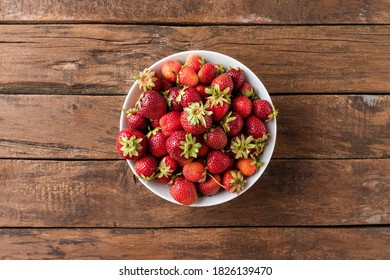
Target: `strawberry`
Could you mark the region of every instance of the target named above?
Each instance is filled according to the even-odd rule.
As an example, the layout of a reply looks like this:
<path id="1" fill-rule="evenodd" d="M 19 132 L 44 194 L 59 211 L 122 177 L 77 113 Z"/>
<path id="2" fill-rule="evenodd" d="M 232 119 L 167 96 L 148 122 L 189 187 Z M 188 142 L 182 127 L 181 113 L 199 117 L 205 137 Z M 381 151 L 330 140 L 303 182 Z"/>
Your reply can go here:
<path id="1" fill-rule="evenodd" d="M 146 151 L 147 147 L 147 140 L 143 133 L 135 129 L 131 128 L 127 128 L 120 131 L 117 136 L 116 141 L 116 146 L 119 153 L 123 158 L 131 160 L 137 160 L 143 157 Z"/>
<path id="2" fill-rule="evenodd" d="M 196 54 L 191 54 L 186 57 L 186 60 L 184 65 L 189 67 L 193 68 L 196 73 L 198 73 L 204 63 L 204 58 L 203 58 Z"/>
<path id="3" fill-rule="evenodd" d="M 175 131 L 179 131 L 183 129 L 182 128 L 180 122 L 180 118 L 181 112 L 172 111 L 163 115 L 159 120 L 159 124 L 161 127 L 163 134 L 168 137 L 169 136 Z"/>
<path id="4" fill-rule="evenodd" d="M 178 96 L 182 93 L 180 93 L 181 88 L 179 87 L 174 87 L 169 90 L 167 100 L 168 106 L 170 107 L 171 111 L 177 111 L 179 112 L 183 110 L 183 106 L 181 104 L 181 96 L 177 101 Z"/>
<path id="5" fill-rule="evenodd" d="M 258 100 L 253 101 L 253 109 L 254 113 L 257 117 L 263 121 L 267 121 L 271 120 L 275 117 L 277 116 L 278 112 L 267 100 L 260 99 Z"/>
<path id="6" fill-rule="evenodd" d="M 195 182 L 204 182 L 206 178 L 206 170 L 204 165 L 200 162 L 190 162 L 186 164 L 185 164 L 182 171 L 184 177 L 190 181 Z"/>
<path id="7" fill-rule="evenodd" d="M 158 92 L 154 90 L 149 90 L 142 93 L 138 101 L 137 102 L 137 106 L 140 114 L 146 118 L 155 119 L 159 119 L 166 111 L 166 103 L 164 97 Z"/>
<path id="8" fill-rule="evenodd" d="M 152 156 L 148 155 L 136 161 L 135 166 L 135 171 L 138 176 L 143 179 L 148 181 L 153 179 L 156 177 L 158 170 L 158 163 L 156 159 Z"/>
<path id="9" fill-rule="evenodd" d="M 207 131 L 204 135 L 205 142 L 207 146 L 213 149 L 219 150 L 224 148 L 227 144 L 228 143 L 228 139 L 226 134 L 222 128 L 214 125 Z"/>
<path id="10" fill-rule="evenodd" d="M 220 91 L 219 85 L 216 85 L 216 87 L 209 87 L 205 89 L 205 91 L 209 96 L 207 97 L 207 101 L 206 103 L 208 104 L 209 108 L 213 113 L 212 115 L 213 121 L 218 121 L 224 118 L 229 109 L 230 101 L 231 103 L 230 98 L 227 94 L 228 94 L 228 89 L 225 89 L 225 91 Z"/>
<path id="11" fill-rule="evenodd" d="M 229 111 L 220 123 L 224 130 L 229 136 L 233 136 L 238 134 L 244 126 L 244 122 L 241 116 L 236 112 Z"/>
<path id="12" fill-rule="evenodd" d="M 152 127 L 155 128 L 159 127 L 160 126 L 159 123 L 159 119 L 149 119 L 149 121 Z"/>
<path id="13" fill-rule="evenodd" d="M 208 106 L 197 102 L 193 102 L 189 106 L 185 108 L 181 115 L 180 119 L 181 125 L 185 131 L 194 135 L 198 135 L 204 133 L 210 128 L 212 124 L 212 120 L 211 116 L 212 112 L 207 110 Z"/>
<path id="14" fill-rule="evenodd" d="M 259 162 L 255 157 L 252 157 L 248 158 L 242 158 L 238 159 L 236 163 L 236 167 L 243 175 L 248 177 L 253 175 L 258 169 L 260 167 L 264 164 L 263 162 Z"/>
<path id="15" fill-rule="evenodd" d="M 200 69 L 198 73 L 198 75 L 200 83 L 202 83 L 208 85 L 215 79 L 217 75 L 216 68 L 213 63 L 206 63 Z"/>
<path id="16" fill-rule="evenodd" d="M 179 90 L 179 94 L 176 98 L 176 102 L 180 102 L 183 108 L 188 107 L 190 103 L 196 102 L 200 102 L 202 101 L 202 97 L 197 90 L 193 87 L 188 87 L 186 86 Z"/>
<path id="17" fill-rule="evenodd" d="M 133 78 L 139 82 L 139 87 L 142 91 L 153 90 L 158 91 L 161 89 L 162 85 L 161 79 L 158 73 L 155 71 L 146 68 L 141 72 L 140 72 L 138 76 L 134 76 Z"/>
<path id="18" fill-rule="evenodd" d="M 257 117 L 253 115 L 252 115 L 247 118 L 244 126 L 244 130 L 247 135 L 250 135 L 254 137 L 252 138 L 261 138 L 267 135 L 267 131 L 266 127 L 262 121 Z"/>
<path id="19" fill-rule="evenodd" d="M 129 109 L 124 111 L 126 114 L 128 126 L 129 128 L 133 128 L 142 132 L 146 132 L 148 127 L 147 119 L 145 118 L 140 114 L 139 114 L 137 109 L 133 108 Z"/>
<path id="20" fill-rule="evenodd" d="M 230 96 L 233 90 L 233 81 L 230 75 L 226 73 L 223 73 L 215 78 L 212 82 L 210 86 L 214 88 L 219 87 L 220 92 L 225 92 L 226 89 L 226 96 Z"/>
<path id="21" fill-rule="evenodd" d="M 247 97 L 252 100 L 254 100 L 258 97 L 257 96 L 253 87 L 249 83 L 244 81 L 240 88 L 238 90 L 238 95 L 243 95 Z"/>
<path id="22" fill-rule="evenodd" d="M 224 73 L 225 73 L 225 68 L 224 70 L 223 64 L 214 64 L 214 66 L 216 70 L 216 75 L 218 76 Z"/>
<path id="23" fill-rule="evenodd" d="M 213 175 L 209 175 L 204 182 L 199 183 L 197 189 L 198 187 L 198 191 L 203 195 L 209 196 L 214 195 L 219 192 L 220 188 L 221 180 L 221 178 L 219 174 L 215 174 Z"/>
<path id="24" fill-rule="evenodd" d="M 245 76 L 243 71 L 239 68 L 231 68 L 225 73 L 227 73 L 232 77 L 233 83 L 233 89 L 237 89 L 240 88 L 243 83 L 245 79 Z"/>
<path id="25" fill-rule="evenodd" d="M 168 81 L 165 79 L 161 79 L 161 83 L 162 85 L 160 91 L 167 91 L 171 88 L 175 86 L 174 85 L 173 83 Z"/>
<path id="26" fill-rule="evenodd" d="M 244 119 L 248 117 L 252 112 L 252 103 L 250 99 L 248 97 L 240 95 L 234 98 L 233 98 L 231 103 L 232 105 L 232 111 L 236 112 Z"/>
<path id="27" fill-rule="evenodd" d="M 188 66 L 183 66 L 177 76 L 177 83 L 182 85 L 185 86 L 193 87 L 197 85 L 199 81 L 198 75 L 197 74 L 193 68 Z"/>
<path id="28" fill-rule="evenodd" d="M 208 96 L 207 92 L 206 94 L 206 90 L 207 86 L 203 84 L 199 84 L 195 86 L 196 91 L 201 95 L 202 99 L 202 101 L 205 101 Z"/>
<path id="29" fill-rule="evenodd" d="M 159 164 L 158 171 L 159 171 L 157 175 L 156 180 L 162 183 L 166 184 L 170 182 L 174 173 L 178 167 L 178 165 L 177 161 L 170 156 L 169 155 L 162 158 Z"/>
<path id="30" fill-rule="evenodd" d="M 207 167 L 209 172 L 213 174 L 218 174 L 223 172 L 227 169 L 230 164 L 230 159 L 229 155 L 226 154 L 221 151 L 217 150 L 211 150 L 208 155 L 206 161 Z"/>
<path id="31" fill-rule="evenodd" d="M 251 136 L 246 136 L 243 134 L 239 134 L 241 135 L 237 135 L 231 139 L 229 146 L 230 151 L 232 155 L 236 159 L 244 158 L 248 158 L 253 149 L 256 147 L 254 143 L 254 138 Z"/>
<path id="32" fill-rule="evenodd" d="M 196 188 L 194 183 L 188 180 L 183 176 L 181 176 L 174 179 L 174 180 L 170 185 L 170 193 L 173 199 L 181 204 L 185 205 L 187 206 L 196 202 L 197 200 L 197 193 Z"/>
<path id="33" fill-rule="evenodd" d="M 167 81 L 172 82 L 176 82 L 177 76 L 177 75 L 180 71 L 182 67 L 182 65 L 179 61 L 173 60 L 169 60 L 165 62 L 164 62 L 161 68 L 161 72 L 163 76 Z"/>
<path id="34" fill-rule="evenodd" d="M 239 193 L 245 186 L 246 181 L 240 171 L 236 169 L 232 169 L 225 172 L 222 179 L 222 185 L 224 186 L 226 191 Z"/>
<path id="35" fill-rule="evenodd" d="M 198 152 L 201 144 L 197 142 L 195 137 L 191 134 L 184 131 L 174 131 L 168 138 L 166 142 L 166 147 L 168 152 L 170 156 L 180 163 L 184 163 L 197 157 Z"/>
<path id="36" fill-rule="evenodd" d="M 155 157 L 158 158 L 168 154 L 166 147 L 166 142 L 167 138 L 164 134 L 161 129 L 161 127 L 157 127 L 149 132 L 147 135 L 148 145 L 150 153 Z"/>
<path id="37" fill-rule="evenodd" d="M 196 141 L 201 144 L 200 148 L 198 150 L 198 157 L 205 157 L 208 153 L 210 149 L 209 148 L 206 144 L 204 139 L 203 135 L 196 135 Z"/>

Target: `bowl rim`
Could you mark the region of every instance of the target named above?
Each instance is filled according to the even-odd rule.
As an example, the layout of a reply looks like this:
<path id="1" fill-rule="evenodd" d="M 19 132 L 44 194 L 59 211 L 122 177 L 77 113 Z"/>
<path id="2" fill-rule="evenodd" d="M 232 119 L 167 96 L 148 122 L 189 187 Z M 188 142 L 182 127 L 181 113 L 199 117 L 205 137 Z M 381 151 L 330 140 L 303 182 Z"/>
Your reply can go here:
<path id="1" fill-rule="evenodd" d="M 261 98 L 267 100 L 273 106 L 272 100 L 267 90 L 259 77 L 244 64 L 236 59 L 222 53 L 208 50 L 188 50 L 186 51 L 178 52 L 167 56 L 157 61 L 147 68 L 158 72 L 161 74 L 160 69 L 155 69 L 161 64 L 168 60 L 179 59 L 176 57 L 185 57 L 190 54 L 197 54 L 205 57 L 206 61 L 211 61 L 209 56 L 223 58 L 232 62 L 243 70 L 245 74 L 246 80 L 250 77 L 256 80 L 257 86 L 252 85 L 255 89 L 255 93 L 258 95 L 262 95 Z M 264 163 L 254 175 L 250 176 L 252 182 L 250 185 L 246 185 L 244 189 L 238 193 L 240 194 L 224 192 L 231 195 L 221 201 L 217 201 L 205 203 L 202 198 L 198 198 L 197 202 L 188 206 L 195 207 L 205 207 L 214 206 L 228 202 L 240 196 L 247 191 L 260 179 L 272 158 L 272 157 L 276 143 L 277 131 L 277 123 L 276 116 L 271 122 L 266 122 L 267 130 L 272 127 L 272 133 L 267 140 L 267 144 L 263 150 L 268 152 L 265 162 L 261 155 L 260 158 Z M 170 196 L 166 197 L 161 194 L 156 187 L 164 184 L 153 181 L 147 181 L 137 177 L 139 181 L 153 193 L 163 199 L 176 204 L 182 205 Z M 139 91 L 138 97 L 141 91 L 136 89 L 138 89 L 138 83 L 134 82 L 130 88 L 123 103 L 123 108 L 127 108 L 132 97 L 132 93 L 135 91 Z M 126 116 L 124 110 L 121 110 L 119 128 L 121 130 L 127 127 Z M 127 164 L 135 175 L 134 161 L 130 160 L 126 160 Z M 212 198 L 213 196 L 204 196 L 207 198 Z M 214 195 L 215 196 L 221 193 L 222 189 L 218 194 Z M 202 204 L 200 199 L 202 199 Z"/>

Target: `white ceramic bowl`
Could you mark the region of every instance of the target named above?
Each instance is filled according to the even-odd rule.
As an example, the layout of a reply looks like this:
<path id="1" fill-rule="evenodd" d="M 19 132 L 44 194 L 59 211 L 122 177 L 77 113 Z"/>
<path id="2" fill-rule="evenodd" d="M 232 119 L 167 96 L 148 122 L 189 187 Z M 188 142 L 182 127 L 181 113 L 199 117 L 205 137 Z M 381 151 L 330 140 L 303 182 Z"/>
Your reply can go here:
<path id="1" fill-rule="evenodd" d="M 204 57 L 207 62 L 222 64 L 226 70 L 229 66 L 241 68 L 245 72 L 246 81 L 254 87 L 255 91 L 260 98 L 269 101 L 272 106 L 272 101 L 266 89 L 260 80 L 248 67 L 236 60 L 226 55 L 212 51 L 196 50 L 191 50 L 174 54 L 164 58 L 155 63 L 149 68 L 161 74 L 160 70 L 164 62 L 171 60 L 180 60 L 183 64 L 188 54 L 197 54 Z M 266 123 L 267 129 L 271 136 L 267 139 L 267 144 L 259 160 L 265 163 L 255 174 L 247 178 L 247 182 L 245 187 L 239 194 L 235 193 L 230 193 L 223 190 L 212 196 L 199 197 L 196 203 L 189 206 L 200 207 L 217 205 L 231 200 L 241 195 L 250 189 L 250 188 L 261 176 L 265 170 L 271 158 L 275 146 L 277 130 L 276 117 L 273 120 Z M 165 200 L 178 204 L 170 195 L 168 186 L 154 181 L 146 181 L 142 179 L 139 179 L 148 189 Z M 141 93 L 137 83 L 134 83 L 130 89 L 122 107 L 127 109 L 135 106 L 137 99 Z M 127 121 L 125 113 L 122 112 L 120 118 L 120 130 L 121 130 L 127 127 Z M 128 160 L 126 161 L 135 175 L 135 161 Z"/>

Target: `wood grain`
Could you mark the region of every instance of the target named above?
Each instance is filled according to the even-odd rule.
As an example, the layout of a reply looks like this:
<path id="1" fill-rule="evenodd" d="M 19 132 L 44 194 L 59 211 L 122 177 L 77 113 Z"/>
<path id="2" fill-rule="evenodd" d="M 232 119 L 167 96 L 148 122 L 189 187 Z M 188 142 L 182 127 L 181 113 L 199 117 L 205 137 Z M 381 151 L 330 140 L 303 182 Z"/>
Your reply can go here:
<path id="1" fill-rule="evenodd" d="M 388 93 L 390 86 L 390 37 L 387 26 L 248 26 L 244 28 L 240 26 L 161 26 L 147 25 L 0 25 L 0 93 L 71 94 L 125 94 L 131 85 L 127 81 L 141 70 L 166 56 L 176 52 L 192 49 L 201 49 L 217 51 L 232 56 L 246 65 L 260 77 L 270 93 L 357 93 Z"/>
<path id="2" fill-rule="evenodd" d="M 390 259 L 389 251 L 383 248 L 390 248 L 390 227 L 373 227 L 371 228 L 211 228 L 189 229 L 148 229 L 144 230 L 132 229 L 0 229 L 0 259 L 149 259 L 172 259 L 176 260 L 189 259 L 322 259 L 374 259 Z"/>
<path id="3" fill-rule="evenodd" d="M 6 95 L 0 95 L 0 128 L 2 132 L 0 139 L 0 158 L 86 159 L 120 159 L 115 147 L 115 139 L 119 129 L 119 122 L 120 112 L 125 96 L 98 96 Z M 282 96 L 276 95 L 272 97 L 275 105 L 279 109 L 277 142 L 274 154 L 274 158 L 388 158 L 390 154 L 390 115 L 388 111 L 390 104 L 390 95 L 322 95 Z"/>
<path id="4" fill-rule="evenodd" d="M 174 1 L 166 2 L 147 0 L 134 6 L 134 2 L 121 0 L 112 2 L 108 0 L 88 1 L 18 0 L 19 1 L 3 0 L 0 4 L 0 22 L 98 22 L 131 23 L 180 24 L 354 24 L 375 23 L 386 24 L 390 23 L 390 3 L 385 0 L 344 1 L 340 0 L 330 1 L 324 0 L 314 1 L 306 0 L 302 1 L 294 0 L 265 0 L 257 1 L 243 0 L 231 2 L 227 0 L 215 1 L 210 0 L 192 1 Z"/>
<path id="5" fill-rule="evenodd" d="M 154 194 L 139 182 L 135 182 L 132 174 L 125 161 L 72 161 L 4 160 L 0 161 L 0 227 L 122 227 L 145 228 L 194 227 L 270 226 L 316 226 L 339 225 L 374 225 L 390 223 L 390 174 L 388 170 L 390 159 L 376 160 L 272 160 L 262 178 L 253 187 L 238 198 L 221 205 L 203 208 L 181 206 L 165 201 Z"/>

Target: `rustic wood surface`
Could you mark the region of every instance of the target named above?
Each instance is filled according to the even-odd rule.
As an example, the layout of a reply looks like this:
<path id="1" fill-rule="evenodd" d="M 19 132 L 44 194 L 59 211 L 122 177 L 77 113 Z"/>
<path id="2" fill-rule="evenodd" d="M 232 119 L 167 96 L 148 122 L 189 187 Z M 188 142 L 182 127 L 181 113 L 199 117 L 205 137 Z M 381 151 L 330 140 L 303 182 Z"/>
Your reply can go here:
<path id="1" fill-rule="evenodd" d="M 390 2 L 386 0 L 339 1 L 287 1 L 175 1 L 165 2 L 148 0 L 137 6 L 131 1 L 93 1 L 1 0 L 0 5 L 0 259 L 390 259 Z M 133 75 L 167 55 L 190 49 L 204 49 L 222 52 L 244 63 L 260 77 L 280 112 L 276 147 L 270 165 L 257 183 L 239 198 L 218 206 L 198 208 L 180 206 L 160 199 L 135 179 L 125 161 L 118 156 L 114 144 L 119 125 L 119 115 Z M 232 241 L 231 236 L 241 236 Z"/>

